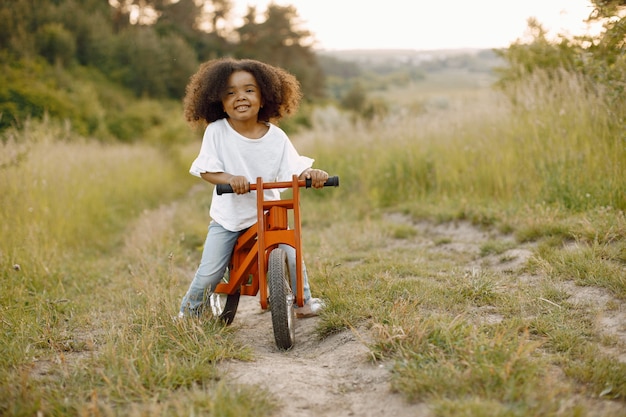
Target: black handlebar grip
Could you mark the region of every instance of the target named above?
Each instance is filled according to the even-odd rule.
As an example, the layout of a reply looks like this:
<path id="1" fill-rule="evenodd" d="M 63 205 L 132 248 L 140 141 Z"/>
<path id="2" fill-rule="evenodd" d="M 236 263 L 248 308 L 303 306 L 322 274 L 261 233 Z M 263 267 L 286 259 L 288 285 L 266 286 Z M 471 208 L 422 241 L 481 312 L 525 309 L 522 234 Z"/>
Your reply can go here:
<path id="1" fill-rule="evenodd" d="M 217 195 L 220 195 L 228 193 L 232 193 L 234 192 L 230 184 L 218 184 L 217 183 L 216 188 Z"/>
<path id="2" fill-rule="evenodd" d="M 324 184 L 324 186 L 339 186 L 339 177 L 337 176 L 330 176 Z M 312 185 L 312 181 L 310 178 L 305 180 L 305 184 L 306 188 L 310 188 Z"/>
<path id="3" fill-rule="evenodd" d="M 339 177 L 337 176 L 332 176 L 328 178 L 329 179 L 325 182 L 324 186 L 332 186 L 336 187 L 339 186 Z"/>

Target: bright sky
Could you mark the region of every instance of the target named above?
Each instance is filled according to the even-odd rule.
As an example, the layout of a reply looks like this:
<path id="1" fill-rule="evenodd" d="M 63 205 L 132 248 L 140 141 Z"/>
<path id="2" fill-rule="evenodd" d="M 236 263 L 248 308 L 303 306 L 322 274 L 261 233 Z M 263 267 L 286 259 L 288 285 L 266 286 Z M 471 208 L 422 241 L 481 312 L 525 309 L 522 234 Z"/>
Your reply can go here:
<path id="1" fill-rule="evenodd" d="M 588 30 L 583 22 L 592 10 L 591 1 L 585 0 L 433 0 L 273 0 L 274 4 L 295 6 L 304 28 L 314 33 L 317 40 L 316 49 L 340 50 L 345 49 L 427 49 L 488 48 L 506 47 L 517 39 L 524 37 L 528 17 L 534 17 L 551 33 L 563 32 L 580 35 Z M 272 0 L 235 0 L 236 9 L 242 16 L 248 5 L 254 5 L 262 12 Z"/>

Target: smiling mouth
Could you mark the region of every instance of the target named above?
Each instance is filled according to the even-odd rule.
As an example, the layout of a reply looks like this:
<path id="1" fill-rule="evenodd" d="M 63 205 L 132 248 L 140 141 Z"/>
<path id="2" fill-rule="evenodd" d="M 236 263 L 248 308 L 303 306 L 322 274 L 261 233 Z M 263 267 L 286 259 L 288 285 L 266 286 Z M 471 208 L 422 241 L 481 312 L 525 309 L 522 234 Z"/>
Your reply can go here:
<path id="1" fill-rule="evenodd" d="M 235 109 L 237 111 L 243 112 L 248 110 L 251 107 L 248 105 L 238 105 L 240 106 L 236 106 Z"/>

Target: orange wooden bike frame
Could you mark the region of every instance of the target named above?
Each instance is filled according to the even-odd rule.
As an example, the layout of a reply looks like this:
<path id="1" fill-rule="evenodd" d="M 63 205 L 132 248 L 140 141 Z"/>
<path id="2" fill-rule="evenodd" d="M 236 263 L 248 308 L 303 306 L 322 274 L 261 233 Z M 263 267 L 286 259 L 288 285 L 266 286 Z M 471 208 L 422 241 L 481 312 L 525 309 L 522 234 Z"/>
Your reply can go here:
<path id="1" fill-rule="evenodd" d="M 260 305 L 263 310 L 268 309 L 267 273 L 269 254 L 280 244 L 286 244 L 294 248 L 296 253 L 296 288 L 291 290 L 295 295 L 296 304 L 301 308 L 304 304 L 303 286 L 300 205 L 300 188 L 306 185 L 305 180 L 299 180 L 295 174 L 291 181 L 263 183 L 262 178 L 257 178 L 256 184 L 250 183 L 250 190 L 257 190 L 257 223 L 240 235 L 234 247 L 229 268 L 229 280 L 218 284 L 214 293 L 229 294 L 236 294 L 238 290 L 241 295 L 260 296 Z M 292 197 L 288 199 L 265 200 L 264 189 L 292 188 Z M 293 210 L 293 228 L 289 228 L 289 210 Z"/>

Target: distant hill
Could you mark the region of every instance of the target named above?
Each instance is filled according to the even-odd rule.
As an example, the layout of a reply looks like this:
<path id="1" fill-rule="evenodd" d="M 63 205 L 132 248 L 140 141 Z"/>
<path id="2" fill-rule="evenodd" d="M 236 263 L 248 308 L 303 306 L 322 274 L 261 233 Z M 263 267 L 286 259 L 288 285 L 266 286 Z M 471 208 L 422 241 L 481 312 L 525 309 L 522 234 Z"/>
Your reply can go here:
<path id="1" fill-rule="evenodd" d="M 389 49 L 385 50 L 373 49 L 371 50 L 321 50 L 316 52 L 319 61 L 326 74 L 350 79 L 368 72 L 383 75 L 388 75 L 394 73 L 405 73 L 412 74 L 412 78 L 419 78 L 428 73 L 437 73 L 462 70 L 473 73 L 493 74 L 494 68 L 505 66 L 504 60 L 492 49 L 460 49 L 426 50 Z"/>
<path id="2" fill-rule="evenodd" d="M 420 65 L 425 62 L 434 61 L 442 61 L 461 56 L 470 57 L 476 57 L 482 60 L 490 60 L 499 61 L 492 49 L 482 49 L 463 48 L 459 49 L 425 50 L 397 49 L 348 50 L 321 50 L 317 51 L 318 55 L 325 56 L 344 61 L 350 61 L 359 63 L 378 64 L 395 62 L 396 63 Z"/>

